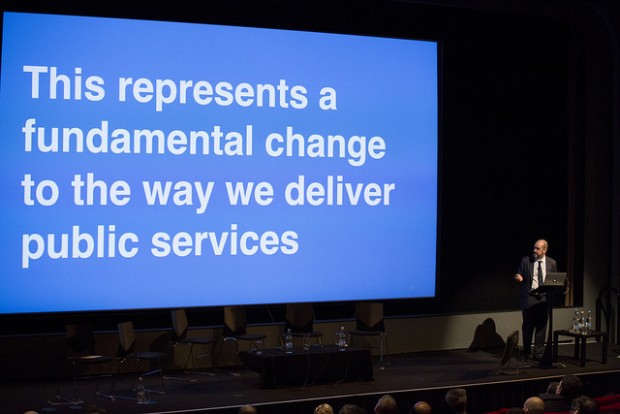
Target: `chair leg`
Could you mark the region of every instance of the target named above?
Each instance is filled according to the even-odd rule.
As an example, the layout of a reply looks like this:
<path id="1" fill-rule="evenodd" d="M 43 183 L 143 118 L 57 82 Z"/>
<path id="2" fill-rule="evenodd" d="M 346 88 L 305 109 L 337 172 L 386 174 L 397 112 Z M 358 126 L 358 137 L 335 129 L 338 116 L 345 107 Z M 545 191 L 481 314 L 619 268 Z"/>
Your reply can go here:
<path id="1" fill-rule="evenodd" d="M 109 391 L 107 393 L 96 391 L 95 395 L 104 398 L 114 401 L 118 398 L 114 393 L 117 379 L 120 373 L 121 369 L 121 368 L 124 364 L 126 360 L 122 359 L 119 363 L 115 374 L 113 375 L 112 380 Z"/>
<path id="2" fill-rule="evenodd" d="M 71 364 L 72 365 L 73 381 L 73 398 L 69 398 L 65 397 L 61 394 L 61 387 L 60 383 L 65 374 L 65 369 L 62 370 L 59 382 L 56 393 L 56 401 L 48 400 L 48 403 L 53 406 L 66 405 L 76 406 L 81 406 L 85 402 L 78 398 L 78 369 L 77 364 L 74 360 Z"/>
<path id="3" fill-rule="evenodd" d="M 187 355 L 183 369 L 185 373 L 186 372 L 187 374 L 188 365 L 191 358 L 193 362 L 193 344 L 190 342 L 187 343 L 189 349 L 188 350 Z"/>
<path id="4" fill-rule="evenodd" d="M 153 370 L 146 372 L 139 376 L 140 377 L 153 376 L 151 375 L 159 374 L 160 382 L 162 390 L 160 391 L 158 390 L 148 389 L 145 390 L 153 393 L 164 395 L 166 394 L 166 390 L 165 381 L 166 377 L 163 374 L 163 370 L 161 366 L 161 361 L 158 359 L 152 361 L 157 361 L 157 368 Z M 135 382 L 137 378 L 134 378 L 132 385 L 132 391 L 134 388 Z M 141 362 L 143 360 L 138 359 L 137 362 Z M 147 360 L 149 362 L 149 366 L 152 360 Z"/>
<path id="5" fill-rule="evenodd" d="M 386 366 L 390 366 L 387 333 L 383 332 L 378 332 L 374 335 L 363 335 L 361 337 L 372 338 L 372 343 L 369 344 L 371 345 L 363 346 L 372 349 L 377 349 L 376 342 L 378 335 L 379 345 L 379 369 L 384 370 Z M 358 336 L 349 334 L 349 344 L 351 345 L 353 341 L 353 338 L 358 338 Z"/>
<path id="6" fill-rule="evenodd" d="M 381 334 L 381 349 L 380 364 L 380 368 L 381 370 L 390 365 L 389 355 L 389 351 L 387 333 L 385 333 L 385 332 Z"/>
<path id="7" fill-rule="evenodd" d="M 112 401 L 121 400 L 135 400 L 136 396 L 124 396 L 115 394 L 117 381 L 123 367 L 129 360 L 128 358 L 123 358 L 119 363 L 116 373 L 113 377 L 109 391 L 106 393 L 96 391 L 97 396 L 108 399 Z M 150 376 L 159 373 L 161 385 L 163 391 L 148 389 L 149 393 L 165 394 L 166 392 L 164 378 L 161 366 L 158 367 L 158 368 L 140 375 L 140 377 Z M 137 377 L 132 380 L 130 389 L 135 392 L 135 384 Z M 135 359 L 131 359 L 139 363 L 142 360 Z M 161 361 L 157 361 L 159 365 L 161 365 Z"/>
<path id="8" fill-rule="evenodd" d="M 213 351 L 213 348 L 211 353 L 207 352 L 196 356 L 192 353 L 191 352 L 192 358 L 192 366 L 194 369 L 190 371 L 185 371 L 188 373 L 190 372 L 196 374 L 212 376 L 215 376 L 215 374 L 213 366 L 213 359 L 211 362 L 212 368 L 211 372 L 199 371 L 195 370 L 195 369 L 197 365 L 196 361 L 199 359 L 204 358 L 211 355 Z M 212 345 L 210 344 L 204 344 L 203 346 Z M 187 360 L 186 362 L 186 370 L 187 368 Z"/>
<path id="9" fill-rule="evenodd" d="M 382 369 L 384 368 L 383 364 L 384 360 L 384 336 L 385 335 L 381 334 L 379 340 L 380 338 L 380 345 L 379 343 L 380 350 L 380 354 L 379 359 L 380 369 Z"/>
<path id="10" fill-rule="evenodd" d="M 234 355 L 238 357 L 238 339 L 235 337 L 225 337 L 223 340 L 223 344 L 221 353 L 223 353 L 224 349 L 223 350 L 224 346 L 227 342 L 233 342 L 234 346 L 233 351 L 234 349 Z M 240 376 L 240 372 L 238 370 L 230 373 L 232 374 L 230 375 L 236 376 Z M 219 362 L 218 360 L 218 364 L 219 366 Z"/>
<path id="11" fill-rule="evenodd" d="M 192 367 L 196 367 L 196 359 L 204 356 L 202 355 L 197 356 L 199 357 L 195 357 L 193 353 L 193 343 L 187 342 L 188 347 L 188 351 L 183 368 L 184 374 L 198 374 L 214 376 L 214 373 L 203 372 L 189 369 L 189 361 L 192 360 Z M 196 378 L 188 377 L 189 378 L 183 377 L 164 376 L 164 380 L 171 380 L 193 382 L 199 381 Z M 209 354 L 205 354 L 205 356 Z"/>

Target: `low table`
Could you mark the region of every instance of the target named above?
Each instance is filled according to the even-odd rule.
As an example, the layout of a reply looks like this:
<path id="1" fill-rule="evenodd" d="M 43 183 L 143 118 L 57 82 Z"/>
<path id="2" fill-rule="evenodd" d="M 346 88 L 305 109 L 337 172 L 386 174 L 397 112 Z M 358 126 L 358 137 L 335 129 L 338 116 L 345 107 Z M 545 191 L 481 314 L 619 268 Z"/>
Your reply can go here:
<path id="1" fill-rule="evenodd" d="M 266 388 L 313 385 L 323 383 L 336 383 L 358 381 L 369 381 L 373 379 L 373 369 L 370 350 L 349 347 L 342 349 L 334 345 L 312 345 L 307 351 L 299 347 L 287 352 L 282 348 L 276 348 L 239 352 L 240 359 L 251 369 L 260 374 L 261 387 Z"/>
<path id="2" fill-rule="evenodd" d="M 590 338 L 595 338 L 602 341 L 602 354 L 601 363 L 606 364 L 607 360 L 608 332 L 598 331 L 591 331 L 587 333 L 580 333 L 567 330 L 559 330 L 554 331 L 553 340 L 553 361 L 557 363 L 558 349 L 558 342 L 559 336 L 566 336 L 574 338 L 574 358 L 579 360 L 581 368 L 585 366 L 586 354 L 586 341 Z"/>

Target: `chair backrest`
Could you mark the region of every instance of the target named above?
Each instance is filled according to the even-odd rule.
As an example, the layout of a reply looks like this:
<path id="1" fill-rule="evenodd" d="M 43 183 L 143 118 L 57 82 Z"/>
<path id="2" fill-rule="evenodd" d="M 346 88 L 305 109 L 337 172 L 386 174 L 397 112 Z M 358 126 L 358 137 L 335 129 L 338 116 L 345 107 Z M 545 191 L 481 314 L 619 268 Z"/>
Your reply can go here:
<path id="1" fill-rule="evenodd" d="M 294 304 L 287 304 L 286 311 L 286 328 L 290 328 L 294 332 L 312 332 L 313 328 L 313 324 L 315 317 L 313 307 L 311 303 L 298 303 Z"/>
<path id="2" fill-rule="evenodd" d="M 133 323 L 132 321 L 128 321 L 117 324 L 118 329 L 119 345 L 117 356 L 122 357 L 132 354 L 134 350 L 136 336 Z"/>
<path id="3" fill-rule="evenodd" d="M 358 330 L 369 331 L 375 331 L 379 332 L 384 331 L 384 321 L 383 302 L 358 302 L 356 305 L 356 324 Z"/>
<path id="4" fill-rule="evenodd" d="M 245 308 L 242 306 L 224 306 L 224 335 L 227 336 L 242 335 L 246 333 L 246 319 Z"/>
<path id="5" fill-rule="evenodd" d="M 78 357 L 92 355 L 94 354 L 95 343 L 93 329 L 90 324 L 68 324 L 66 327 L 66 335 L 65 339 L 66 357 Z"/>
<path id="6" fill-rule="evenodd" d="M 174 337 L 176 340 L 180 340 L 185 339 L 186 335 L 187 335 L 188 323 L 186 312 L 184 309 L 179 309 L 175 310 L 172 310 L 171 313 Z"/>

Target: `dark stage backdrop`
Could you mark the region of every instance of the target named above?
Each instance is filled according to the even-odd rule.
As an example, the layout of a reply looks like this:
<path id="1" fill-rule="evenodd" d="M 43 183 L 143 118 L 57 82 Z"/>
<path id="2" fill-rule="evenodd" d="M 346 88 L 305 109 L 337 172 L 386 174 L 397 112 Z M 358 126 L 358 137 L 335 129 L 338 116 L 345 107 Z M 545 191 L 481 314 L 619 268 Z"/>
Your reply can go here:
<path id="1" fill-rule="evenodd" d="M 452 33 L 446 39 L 444 52 L 443 95 L 444 99 L 443 124 L 440 252 L 440 309 L 448 311 L 503 309 L 518 307 L 516 288 L 512 278 L 521 257 L 529 254 L 536 239 L 545 238 L 549 243 L 549 255 L 557 260 L 560 270 L 567 270 L 567 257 L 577 253 L 568 251 L 569 227 L 578 223 L 568 223 L 569 201 L 569 97 L 574 86 L 570 81 L 571 69 L 570 35 L 565 28 L 542 21 L 521 22 L 516 19 L 494 19 L 487 17 L 469 19 L 462 33 Z"/>
<path id="2" fill-rule="evenodd" d="M 9 2 L 4 10 L 85 14 L 120 17 L 198 21 L 202 22 L 410 38 L 426 38 L 440 41 L 440 125 L 437 298 L 386 302 L 387 315 L 459 313 L 518 309 L 517 288 L 512 279 L 521 257 L 528 254 L 536 238 L 546 238 L 550 244 L 549 255 L 558 260 L 560 270 L 568 270 L 569 257 L 579 266 L 580 254 L 569 250 L 571 234 L 568 229 L 582 226 L 579 217 L 569 223 L 569 212 L 575 208 L 569 184 L 580 172 L 579 165 L 569 165 L 569 127 L 575 104 L 572 99 L 579 80 L 574 68 L 577 43 L 575 30 L 553 19 L 514 14 L 490 13 L 398 4 L 349 6 L 335 2 L 318 3 L 302 2 L 254 2 L 247 4 L 216 2 L 200 10 L 190 9 L 181 1 L 175 7 L 143 10 L 106 7 L 86 9 L 67 3 L 36 7 L 28 2 Z M 60 330 L 68 320 L 97 319 L 101 329 L 111 328 L 126 314 L 121 311 L 92 314 L 31 315 L 17 318 L 4 317 L 3 333 L 29 331 Z M 318 319 L 353 318 L 353 303 L 323 303 L 316 306 Z M 138 327 L 169 326 L 169 316 L 165 310 L 130 312 Z M 283 306 L 251 306 L 250 322 L 282 321 Z M 222 323 L 221 309 L 192 309 L 190 316 L 205 324 Z"/>

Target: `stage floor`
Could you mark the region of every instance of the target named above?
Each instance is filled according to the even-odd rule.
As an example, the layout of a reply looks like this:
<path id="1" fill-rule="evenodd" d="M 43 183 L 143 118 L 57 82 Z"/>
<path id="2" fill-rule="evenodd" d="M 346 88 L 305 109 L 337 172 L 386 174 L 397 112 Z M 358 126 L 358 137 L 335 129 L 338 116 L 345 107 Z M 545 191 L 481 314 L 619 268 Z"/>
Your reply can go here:
<path id="1" fill-rule="evenodd" d="M 380 368 L 374 359 L 374 380 L 357 382 L 270 389 L 260 389 L 260 375 L 248 369 L 241 369 L 236 377 L 231 371 L 218 371 L 215 376 L 193 375 L 195 382 L 167 380 L 165 395 L 151 394 L 155 404 L 138 406 L 135 401 L 119 399 L 112 401 L 94 395 L 96 380 L 78 381 L 77 395 L 85 402 L 81 406 L 53 405 L 47 401 L 56 402 L 57 391 L 64 395 L 74 395 L 73 381 L 33 381 L 1 384 L 0 401 L 0 413 L 21 414 L 28 410 L 59 413 L 83 413 L 88 404 L 95 404 L 106 409 L 109 414 L 150 413 L 235 413 L 239 405 L 250 403 L 258 406 L 259 414 L 274 413 L 311 413 L 314 406 L 321 402 L 330 402 L 336 410 L 346 403 L 356 403 L 363 406 L 371 413 L 373 403 L 383 394 L 390 393 L 396 397 L 403 413 L 408 413 L 410 404 L 421 399 L 430 401 L 434 408 L 432 412 L 442 412 L 442 398 L 448 388 L 458 386 L 465 387 L 470 395 L 471 412 L 482 412 L 497 408 L 522 404 L 522 396 L 543 391 L 547 383 L 569 373 L 580 376 L 586 385 L 588 394 L 601 394 L 620 391 L 620 360 L 616 351 L 620 348 L 610 343 L 607 364 L 601 364 L 601 344 L 589 343 L 587 347 L 587 361 L 585 367 L 579 367 L 579 361 L 573 359 L 573 344 L 560 344 L 558 364 L 550 368 L 541 368 L 520 363 L 513 359 L 510 367 L 499 372 L 501 350 L 482 350 L 478 351 L 460 350 L 391 355 L 384 370 Z M 135 396 L 130 390 L 132 376 L 124 376 L 117 381 L 118 395 Z M 102 379 L 100 391 L 105 391 L 109 385 L 109 379 Z M 150 377 L 145 385 L 156 385 L 157 381 Z M 180 376 L 180 372 L 169 373 Z"/>

